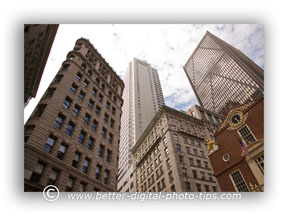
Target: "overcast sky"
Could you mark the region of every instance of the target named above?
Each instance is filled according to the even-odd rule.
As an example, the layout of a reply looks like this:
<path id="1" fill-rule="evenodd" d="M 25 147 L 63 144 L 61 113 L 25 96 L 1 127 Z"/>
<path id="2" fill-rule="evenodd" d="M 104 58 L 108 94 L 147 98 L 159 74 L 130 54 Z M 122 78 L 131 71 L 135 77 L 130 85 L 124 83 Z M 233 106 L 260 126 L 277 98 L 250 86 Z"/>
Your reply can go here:
<path id="1" fill-rule="evenodd" d="M 36 97 L 31 100 L 24 110 L 24 123 L 27 120 L 62 64 L 65 59 L 68 52 L 72 50 L 77 39 L 81 37 L 87 38 L 101 54 L 122 79 L 129 62 L 135 57 L 141 60 L 145 60 L 158 70 L 160 80 L 166 105 L 176 109 L 186 110 L 197 102 L 192 89 L 182 68 L 207 30 L 219 37 L 240 50 L 250 58 L 264 70 L 264 25 L 240 24 L 235 25 L 229 24 L 213 24 L 209 25 L 203 24 L 199 25 L 191 24 L 179 25 L 181 24 L 165 24 L 161 25 L 157 24 L 118 24 L 114 25 L 108 24 L 99 24 L 79 25 L 66 24 L 60 25 L 45 68 Z"/>

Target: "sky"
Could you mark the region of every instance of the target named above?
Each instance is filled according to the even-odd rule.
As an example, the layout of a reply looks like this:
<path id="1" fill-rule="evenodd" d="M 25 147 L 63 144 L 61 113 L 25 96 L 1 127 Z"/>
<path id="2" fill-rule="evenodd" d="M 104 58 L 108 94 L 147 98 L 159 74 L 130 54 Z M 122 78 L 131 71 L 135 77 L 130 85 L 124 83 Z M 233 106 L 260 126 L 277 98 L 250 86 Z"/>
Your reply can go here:
<path id="1" fill-rule="evenodd" d="M 185 111 L 193 105 L 198 103 L 183 69 L 184 65 L 204 35 L 207 30 L 224 40 L 241 51 L 251 59 L 264 70 L 264 25 L 256 24 L 89 24 L 85 25 L 81 24 L 61 24 L 58 29 L 37 93 L 36 98 L 31 99 L 29 103 L 24 110 L 24 122 L 26 122 L 61 66 L 66 57 L 67 53 L 72 50 L 75 44 L 76 40 L 82 37 L 88 39 L 106 60 L 118 75 L 123 79 L 125 73 L 129 62 L 135 57 L 141 60 L 145 60 L 158 70 L 158 72 L 166 105 L 175 109 Z"/>

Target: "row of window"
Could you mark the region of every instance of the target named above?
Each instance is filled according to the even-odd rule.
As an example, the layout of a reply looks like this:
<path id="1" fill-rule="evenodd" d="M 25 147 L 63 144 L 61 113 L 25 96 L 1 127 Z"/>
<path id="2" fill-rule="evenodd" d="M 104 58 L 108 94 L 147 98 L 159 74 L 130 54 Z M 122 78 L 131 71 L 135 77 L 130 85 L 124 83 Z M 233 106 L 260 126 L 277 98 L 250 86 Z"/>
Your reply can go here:
<path id="1" fill-rule="evenodd" d="M 59 113 L 54 124 L 56 127 L 60 129 L 64 122 L 66 118 L 62 113 Z M 69 121 L 65 131 L 66 134 L 70 136 L 72 135 L 75 125 L 76 124 L 71 121 Z M 81 130 L 78 141 L 81 144 L 83 144 L 85 137 L 86 139 L 87 133 L 85 130 Z M 86 113 L 85 118 L 84 116 L 83 123 L 86 125 L 88 125 L 90 121 L 91 116 L 90 115 Z M 91 125 L 91 129 L 92 131 L 96 131 L 98 123 L 96 120 L 93 120 L 92 124 Z M 107 129 L 103 127 L 101 133 L 102 138 L 104 139 L 106 138 L 107 130 Z M 113 139 L 113 135 L 114 134 L 110 133 L 108 135 L 108 143 L 111 144 L 112 144 Z M 111 119 L 110 126 L 111 127 L 113 128 L 114 124 L 114 120 Z M 90 138 L 94 140 L 94 139 L 90 137 Z M 89 144 L 89 141 L 88 142 Z"/>
<path id="2" fill-rule="evenodd" d="M 30 177 L 30 180 L 34 182 L 39 183 L 47 165 L 47 164 L 40 161 L 38 161 L 38 162 Z M 71 176 L 69 176 L 66 186 L 65 191 L 77 191 L 82 192 L 86 191 L 87 185 L 87 183 L 80 181 L 78 191 L 75 187 L 76 178 Z M 57 186 L 61 174 L 61 170 L 57 168 L 52 168 L 48 178 L 47 185 L 55 185 Z M 110 171 L 105 169 L 103 173 L 103 183 L 108 185 L 110 176 Z M 100 179 L 101 172 L 102 166 L 99 170 L 99 165 L 96 169 L 95 175 L 95 179 Z M 83 169 L 83 171 L 87 170 L 88 164 L 85 159 Z M 94 188 L 95 193 L 96 192 L 101 190 L 95 187 Z"/>
<path id="3" fill-rule="evenodd" d="M 97 151 L 98 156 L 103 158 L 105 153 L 105 160 L 108 162 L 110 162 L 112 157 L 112 151 L 108 149 L 106 150 L 106 154 L 105 151 L 105 146 L 101 144 L 100 144 L 98 148 L 98 153 Z M 44 151 L 50 154 L 57 140 L 57 137 L 50 135 L 47 139 L 47 140 L 44 146 Z M 59 147 L 57 154 L 57 158 L 63 160 L 66 152 L 67 152 L 68 145 L 62 142 Z M 81 156 L 81 153 L 77 152 L 76 151 L 72 165 L 73 166 L 76 168 L 77 168 L 80 156 Z M 88 149 L 92 150 L 94 143 L 94 138 L 90 137 L 88 141 Z M 80 134 L 78 141 L 78 142 L 82 142 L 83 140 L 83 136 Z M 88 157 L 87 160 L 87 161 L 89 161 L 84 163 L 89 163 L 90 159 Z"/>

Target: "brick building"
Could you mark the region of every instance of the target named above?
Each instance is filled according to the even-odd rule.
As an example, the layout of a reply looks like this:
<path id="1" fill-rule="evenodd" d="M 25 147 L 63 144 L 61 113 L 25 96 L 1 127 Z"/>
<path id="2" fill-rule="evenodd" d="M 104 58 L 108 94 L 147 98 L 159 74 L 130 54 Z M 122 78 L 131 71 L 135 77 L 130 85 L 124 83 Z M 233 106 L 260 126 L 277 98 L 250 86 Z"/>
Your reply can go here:
<path id="1" fill-rule="evenodd" d="M 54 79 L 51 83 L 35 109 L 26 123 L 24 135 L 25 140 L 24 147 L 25 152 L 24 157 L 24 179 L 25 191 L 41 191 L 46 185 L 53 184 L 57 186 L 60 191 L 116 191 L 117 180 L 116 178 L 117 172 L 120 130 L 121 107 L 123 105 L 122 94 L 124 87 L 124 83 L 100 54 L 87 39 L 81 38 L 76 41 L 74 49 L 67 54 L 67 57 Z"/>
<path id="2" fill-rule="evenodd" d="M 213 150 L 209 153 L 209 157 L 216 176 L 222 191 L 237 191 L 241 192 L 256 191 L 264 191 L 264 98 L 259 99 L 242 105 L 235 106 L 226 116 L 225 119 L 215 134 L 216 143 Z M 243 148 L 241 145 L 242 142 Z"/>
<path id="3" fill-rule="evenodd" d="M 166 106 L 162 106 L 132 149 L 134 174 L 133 172 L 134 184 L 133 191 L 144 192 L 161 192 L 206 191 L 220 191 L 216 178 L 213 175 L 213 170 L 210 164 L 206 148 L 205 139 L 206 132 L 204 122 L 201 120 L 170 108 Z"/>

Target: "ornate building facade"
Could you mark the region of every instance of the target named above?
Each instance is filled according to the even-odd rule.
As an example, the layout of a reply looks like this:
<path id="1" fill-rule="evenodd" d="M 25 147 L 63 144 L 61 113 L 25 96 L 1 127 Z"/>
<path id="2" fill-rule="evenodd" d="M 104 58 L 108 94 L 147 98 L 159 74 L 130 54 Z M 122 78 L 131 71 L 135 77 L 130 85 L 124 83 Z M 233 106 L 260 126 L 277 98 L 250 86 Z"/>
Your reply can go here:
<path id="1" fill-rule="evenodd" d="M 209 154 L 210 161 L 215 172 L 215 175 L 218 180 L 221 190 L 229 192 L 234 191 L 240 192 L 259 191 L 264 191 L 264 99 L 261 98 L 232 108 L 215 134 L 215 140 L 216 142 Z"/>
<path id="2" fill-rule="evenodd" d="M 117 180 L 120 131 L 120 120 L 122 112 L 121 108 L 123 104 L 122 94 L 124 87 L 124 83 L 100 54 L 87 39 L 81 38 L 76 41 L 74 49 L 68 53 L 65 61 L 26 123 L 24 135 L 25 140 L 24 147 L 25 152 L 24 157 L 25 191 L 42 191 L 46 185 L 53 184 L 57 186 L 60 191 L 116 191 Z"/>
<path id="3" fill-rule="evenodd" d="M 132 149 L 134 173 L 133 172 L 134 186 L 134 191 L 143 192 L 181 192 L 220 191 L 219 187 L 209 160 L 206 148 L 205 137 L 206 132 L 204 122 L 196 118 L 175 110 L 164 105 L 157 113 L 135 145 Z"/>

